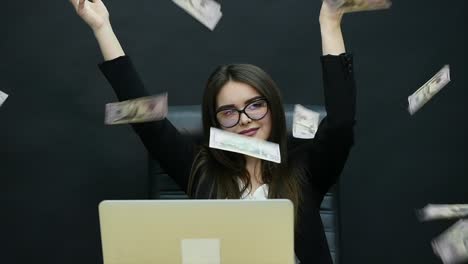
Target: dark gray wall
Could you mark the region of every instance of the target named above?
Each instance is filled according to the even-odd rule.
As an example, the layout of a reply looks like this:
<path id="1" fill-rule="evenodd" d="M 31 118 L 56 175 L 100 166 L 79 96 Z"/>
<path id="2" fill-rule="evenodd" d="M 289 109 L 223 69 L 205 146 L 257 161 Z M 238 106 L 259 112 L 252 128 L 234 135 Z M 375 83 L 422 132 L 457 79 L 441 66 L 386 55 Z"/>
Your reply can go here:
<path id="1" fill-rule="evenodd" d="M 0 89 L 11 95 L 0 111 L 0 191 L 2 207 L 2 258 L 9 263 L 96 263 L 101 259 L 97 206 L 102 199 L 145 199 L 147 194 L 146 151 L 128 126 L 104 126 L 103 104 L 117 100 L 96 66 L 101 57 L 91 31 L 81 22 L 68 2 L 10 1 L 2 4 L 0 23 Z M 439 263 L 430 246 L 430 240 L 449 226 L 451 222 L 418 223 L 413 210 L 429 203 L 468 203 L 467 153 L 467 67 L 465 15 L 468 10 L 464 0 L 445 2 L 430 0 L 395 1 L 392 10 L 345 15 L 343 29 L 348 50 L 355 54 L 356 77 L 359 90 L 355 147 L 341 179 L 342 205 L 343 263 Z M 106 1 L 115 29 L 126 51 L 133 59 L 151 92 L 169 91 L 169 104 L 199 104 L 205 80 L 215 65 L 234 62 L 247 62 L 261 66 L 269 72 L 281 87 L 286 103 L 323 104 L 319 58 L 321 51 L 318 18 L 320 1 L 222 0 L 223 19 L 212 33 L 169 1 Z M 453 81 L 416 115 L 411 117 L 405 109 L 408 96 L 441 68 L 445 64 L 451 64 Z"/>

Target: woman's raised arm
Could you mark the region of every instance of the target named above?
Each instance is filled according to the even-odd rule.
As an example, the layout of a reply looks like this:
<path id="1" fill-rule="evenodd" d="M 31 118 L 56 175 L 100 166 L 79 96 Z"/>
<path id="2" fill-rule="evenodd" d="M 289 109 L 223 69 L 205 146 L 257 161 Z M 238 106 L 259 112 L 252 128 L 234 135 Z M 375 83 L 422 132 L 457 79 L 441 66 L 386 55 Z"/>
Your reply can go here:
<path id="1" fill-rule="evenodd" d="M 325 0 L 323 2 L 321 9 L 319 18 L 321 34 L 322 42 L 322 47 L 323 55 L 339 55 L 346 52 L 343 38 L 341 30 L 341 22 L 343 14 L 343 11 L 339 9 L 334 9 L 329 6 Z"/>
<path id="2" fill-rule="evenodd" d="M 93 31 L 99 45 L 105 61 L 108 61 L 124 55 L 125 54 L 116 36 L 113 31 L 109 18 L 109 13 L 104 3 L 100 0 L 95 0 L 91 1 L 85 0 L 70 0 L 77 13 L 83 20 Z"/>

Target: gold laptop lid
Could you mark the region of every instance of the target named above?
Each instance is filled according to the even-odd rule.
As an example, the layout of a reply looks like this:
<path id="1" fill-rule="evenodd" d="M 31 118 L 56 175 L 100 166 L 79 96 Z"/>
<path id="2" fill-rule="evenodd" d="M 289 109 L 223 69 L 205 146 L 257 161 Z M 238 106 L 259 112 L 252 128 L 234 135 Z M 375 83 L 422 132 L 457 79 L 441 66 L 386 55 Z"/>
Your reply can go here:
<path id="1" fill-rule="evenodd" d="M 173 264 L 268 264 L 294 264 L 294 236 L 293 205 L 289 200 L 281 199 L 272 199 L 264 201 L 238 200 L 138 200 L 116 201 L 112 200 L 100 202 L 99 209 L 104 264 L 145 264 L 150 263 Z"/>

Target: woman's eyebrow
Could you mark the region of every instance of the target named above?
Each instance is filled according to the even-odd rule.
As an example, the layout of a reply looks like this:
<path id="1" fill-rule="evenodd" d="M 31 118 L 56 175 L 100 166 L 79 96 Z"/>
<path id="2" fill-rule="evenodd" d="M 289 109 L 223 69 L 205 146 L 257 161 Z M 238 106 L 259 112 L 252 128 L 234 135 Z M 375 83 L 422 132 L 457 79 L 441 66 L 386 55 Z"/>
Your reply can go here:
<path id="1" fill-rule="evenodd" d="M 223 110 L 236 108 L 234 104 L 228 104 L 230 105 L 225 105 L 219 106 L 216 110 L 216 112 Z"/>
<path id="2" fill-rule="evenodd" d="M 236 108 L 237 107 L 233 104 L 229 104 L 227 105 L 223 105 L 218 107 L 216 110 L 217 111 L 228 109 Z M 259 95 L 257 96 L 256 96 L 245 101 L 244 104 L 246 105 L 258 99 L 263 98 L 264 98 L 263 96 Z"/>
<path id="3" fill-rule="evenodd" d="M 245 101 L 244 103 L 247 104 L 261 98 L 265 98 L 263 96 L 259 95 L 257 96 L 256 96 Z"/>

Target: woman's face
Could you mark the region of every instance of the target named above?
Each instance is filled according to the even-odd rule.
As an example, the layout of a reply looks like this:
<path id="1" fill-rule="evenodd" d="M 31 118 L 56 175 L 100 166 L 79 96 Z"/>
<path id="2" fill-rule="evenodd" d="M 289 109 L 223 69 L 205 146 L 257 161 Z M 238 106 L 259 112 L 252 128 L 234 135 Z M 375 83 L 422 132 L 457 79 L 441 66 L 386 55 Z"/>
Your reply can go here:
<path id="1" fill-rule="evenodd" d="M 271 130 L 271 116 L 269 106 L 265 103 L 264 98 L 258 91 L 248 84 L 232 81 L 228 81 L 221 89 L 216 98 L 216 109 L 218 122 L 219 121 L 224 118 L 224 122 L 233 124 L 237 119 L 238 113 L 240 116 L 239 122 L 230 128 L 221 126 L 221 128 L 227 131 L 253 137 L 264 140 L 269 138 Z M 250 118 L 244 113 L 239 113 L 235 111 L 232 111 L 233 109 L 244 110 L 249 114 Z M 259 118 L 259 120 L 254 120 Z"/>

